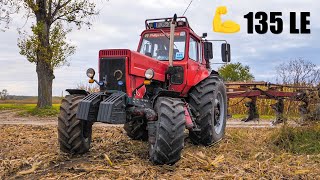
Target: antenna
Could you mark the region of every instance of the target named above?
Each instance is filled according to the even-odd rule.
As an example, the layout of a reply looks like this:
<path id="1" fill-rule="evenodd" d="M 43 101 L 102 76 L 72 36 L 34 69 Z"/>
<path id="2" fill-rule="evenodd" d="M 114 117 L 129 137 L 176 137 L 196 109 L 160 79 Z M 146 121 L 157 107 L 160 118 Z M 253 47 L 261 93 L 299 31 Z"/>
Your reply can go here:
<path id="1" fill-rule="evenodd" d="M 191 4 L 192 4 L 193 0 L 191 0 L 189 4 L 185 10 L 182 16 L 184 16 Z"/>

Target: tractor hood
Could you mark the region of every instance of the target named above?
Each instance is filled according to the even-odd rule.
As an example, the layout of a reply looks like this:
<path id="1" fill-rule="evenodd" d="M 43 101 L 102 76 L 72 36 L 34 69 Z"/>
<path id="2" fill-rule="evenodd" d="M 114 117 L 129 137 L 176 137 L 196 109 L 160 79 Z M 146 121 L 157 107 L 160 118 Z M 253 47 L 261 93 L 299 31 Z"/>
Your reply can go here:
<path id="1" fill-rule="evenodd" d="M 165 73 L 168 67 L 168 63 L 160 61 L 157 60 L 137 52 L 126 49 L 108 49 L 106 50 L 100 50 L 99 53 L 99 69 L 101 70 L 102 61 L 106 61 L 116 59 L 124 59 L 123 63 L 125 63 L 126 67 L 126 71 L 130 75 L 141 77 L 145 78 L 145 71 L 150 68 L 154 69 L 155 75 L 153 79 L 160 81 L 164 81 L 165 79 Z M 110 67 L 113 64 L 109 64 Z"/>

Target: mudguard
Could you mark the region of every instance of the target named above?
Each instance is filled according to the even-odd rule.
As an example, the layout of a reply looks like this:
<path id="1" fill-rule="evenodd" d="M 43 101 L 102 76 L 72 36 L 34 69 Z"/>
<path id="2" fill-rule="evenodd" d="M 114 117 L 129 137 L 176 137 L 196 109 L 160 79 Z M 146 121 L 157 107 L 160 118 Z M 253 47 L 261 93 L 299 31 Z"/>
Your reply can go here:
<path id="1" fill-rule="evenodd" d="M 75 94 L 84 95 L 88 95 L 89 93 L 87 91 L 80 89 L 66 89 L 67 92 L 71 95 Z"/>

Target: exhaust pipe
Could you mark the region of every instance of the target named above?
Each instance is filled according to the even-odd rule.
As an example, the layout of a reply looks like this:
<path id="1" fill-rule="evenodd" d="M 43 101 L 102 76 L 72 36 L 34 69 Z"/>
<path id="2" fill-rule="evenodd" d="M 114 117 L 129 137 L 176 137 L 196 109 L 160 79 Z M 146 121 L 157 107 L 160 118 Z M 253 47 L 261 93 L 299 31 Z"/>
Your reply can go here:
<path id="1" fill-rule="evenodd" d="M 171 22 L 170 29 L 170 37 L 169 52 L 169 67 L 172 67 L 173 65 L 173 56 L 174 42 L 174 38 L 175 28 L 176 24 L 177 16 L 175 13 L 174 16 Z"/>

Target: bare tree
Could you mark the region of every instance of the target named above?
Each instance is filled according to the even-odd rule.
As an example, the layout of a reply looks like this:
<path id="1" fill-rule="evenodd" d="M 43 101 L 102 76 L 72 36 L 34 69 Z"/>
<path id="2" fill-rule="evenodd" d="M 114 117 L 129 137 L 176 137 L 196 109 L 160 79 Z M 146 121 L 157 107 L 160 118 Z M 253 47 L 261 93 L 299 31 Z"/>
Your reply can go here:
<path id="1" fill-rule="evenodd" d="M 285 84 L 306 85 L 318 85 L 320 82 L 320 67 L 313 63 L 309 61 L 308 61 L 301 58 L 293 60 L 292 60 L 288 62 L 280 64 L 280 65 L 276 67 L 277 76 L 277 80 L 281 83 Z"/>

